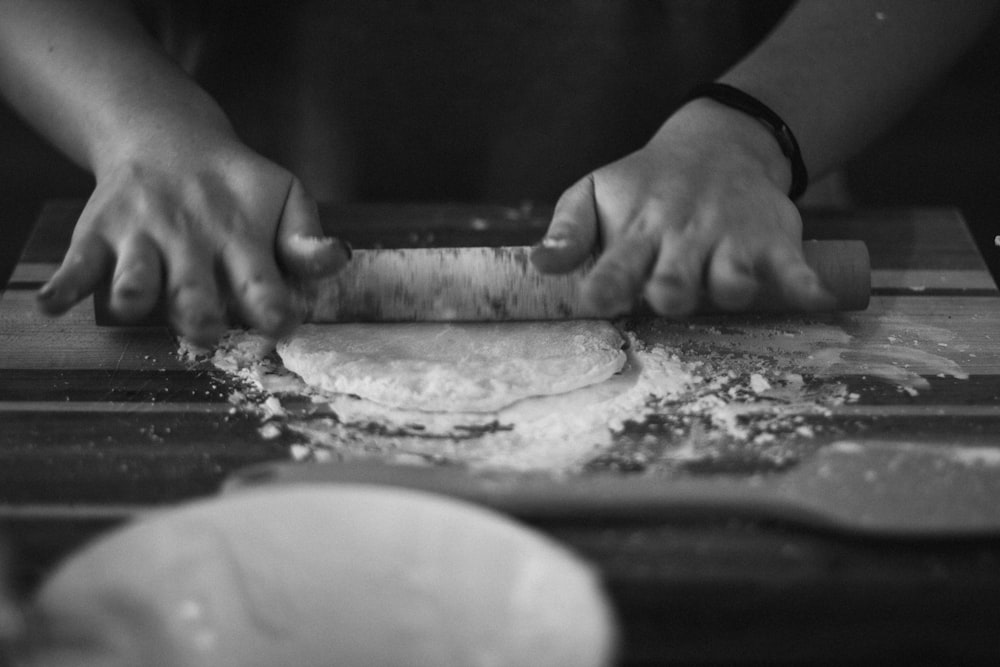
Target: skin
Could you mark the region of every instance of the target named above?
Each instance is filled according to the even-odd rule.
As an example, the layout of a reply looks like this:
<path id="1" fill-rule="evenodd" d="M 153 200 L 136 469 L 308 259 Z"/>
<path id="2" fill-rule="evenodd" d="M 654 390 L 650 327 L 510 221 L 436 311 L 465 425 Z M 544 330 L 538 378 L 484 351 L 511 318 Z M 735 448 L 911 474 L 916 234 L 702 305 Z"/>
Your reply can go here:
<path id="1" fill-rule="evenodd" d="M 675 318 L 689 314 L 702 299 L 733 312 L 746 309 L 763 288 L 804 311 L 827 308 L 832 300 L 801 256 L 801 215 L 787 196 L 791 178 L 790 164 L 765 126 L 744 114 L 706 99 L 692 101 L 671 116 L 644 148 L 593 172 L 569 189 L 558 202 L 550 228 L 531 258 L 542 272 L 559 273 L 573 269 L 597 249 L 599 256 L 583 286 L 584 294 L 599 311 L 610 316 L 625 311 L 642 296 L 657 313 Z M 801 0 L 762 44 L 720 79 L 751 94 L 775 110 L 795 132 L 808 170 L 814 180 L 849 159 L 904 111 L 920 93 L 936 81 L 988 24 L 996 9 L 994 0 L 968 0 L 958 3 L 941 0 Z"/>
<path id="2" fill-rule="evenodd" d="M 290 172 L 253 152 L 238 140 L 221 109 L 167 58 L 137 22 L 125 2 L 26 1 L 0 3 L 0 87 L 17 109 L 68 155 L 95 174 L 97 185 L 77 224 L 62 265 L 37 295 L 41 311 L 58 316 L 92 292 L 105 276 L 112 275 L 111 310 L 125 321 L 148 313 L 162 293 L 166 296 L 170 320 L 177 333 L 205 346 L 214 343 L 226 328 L 227 313 L 273 337 L 289 331 L 301 317 L 290 304 L 289 285 L 334 273 L 349 259 L 345 245 L 323 237 L 314 201 Z"/>
<path id="3" fill-rule="evenodd" d="M 594 172 L 569 189 L 558 202 L 546 239 L 531 257 L 540 270 L 556 273 L 572 269 L 590 255 L 599 239 L 604 249 L 584 284 L 584 294 L 599 311 L 613 316 L 627 310 L 640 295 L 660 314 L 682 316 L 693 312 L 706 291 L 715 305 L 728 310 L 746 309 L 756 294 L 760 280 L 769 280 L 781 287 L 781 295 L 789 305 L 806 310 L 828 307 L 832 301 L 801 257 L 801 221 L 794 205 L 784 193 L 791 175 L 771 135 L 758 132 L 753 119 L 732 113 L 712 101 L 696 101 L 675 114 L 644 149 Z"/>
<path id="4" fill-rule="evenodd" d="M 227 312 L 275 337 L 292 328 L 301 316 L 289 306 L 289 285 L 336 272 L 350 256 L 344 245 L 322 237 L 314 204 L 292 173 L 252 152 L 239 141 L 221 109 L 146 36 L 126 3 L 110 0 L 0 0 L 0 89 L 15 108 L 67 154 L 94 173 L 97 186 L 79 222 L 61 268 L 38 295 L 43 312 L 59 315 L 90 293 L 104 276 L 112 275 L 111 309 L 124 319 L 141 318 L 164 293 L 175 330 L 197 343 L 212 344 L 225 328 Z M 567 272 L 598 249 L 599 259 L 584 285 L 584 294 L 604 315 L 618 314 L 643 297 L 662 315 L 682 318 L 704 299 L 726 310 L 745 310 L 764 286 L 801 310 L 825 309 L 832 301 L 801 257 L 801 216 L 787 196 L 791 168 L 767 129 L 749 116 L 707 100 L 693 100 L 669 118 L 644 148 L 586 176 L 560 198 L 548 234 L 532 256 L 542 272 Z M 763 43 L 720 79 L 753 94 L 777 111 L 794 130 L 814 179 L 842 163 L 891 122 L 975 39 L 994 13 L 994 0 L 801 0 Z"/>

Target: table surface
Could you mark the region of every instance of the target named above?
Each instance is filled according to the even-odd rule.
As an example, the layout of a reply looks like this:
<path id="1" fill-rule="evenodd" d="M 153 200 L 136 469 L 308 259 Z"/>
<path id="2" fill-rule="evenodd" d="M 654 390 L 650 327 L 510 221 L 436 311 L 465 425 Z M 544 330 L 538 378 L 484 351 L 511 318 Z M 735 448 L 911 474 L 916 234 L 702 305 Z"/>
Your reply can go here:
<path id="1" fill-rule="evenodd" d="M 315 476 L 401 484 L 453 493 L 506 510 L 568 544 L 600 567 L 623 624 L 626 662 L 798 659 L 836 655 L 849 659 L 1000 657 L 1000 437 L 1000 296 L 958 213 L 947 208 L 804 213 L 806 238 L 866 240 L 873 260 L 873 299 L 868 311 L 809 317 L 713 317 L 688 323 L 630 322 L 629 326 L 691 358 L 754 356 L 799 372 L 809 382 L 841 385 L 852 398 L 806 419 L 811 433 L 778 431 L 766 440 L 795 453 L 778 461 L 744 445 L 678 464 L 670 437 L 648 422 L 618 439 L 611 455 L 569 480 L 517 476 L 485 486 L 460 470 L 413 470 L 378 464 L 276 467 L 268 482 Z M 72 548 L 144 510 L 219 492 L 222 482 L 247 465 L 289 461 L 290 436 L 263 437 L 258 416 L 232 411 L 225 379 L 211 368 L 179 359 L 176 340 L 161 327 L 99 328 L 88 303 L 53 321 L 36 313 L 33 293 L 52 272 L 65 248 L 80 202 L 48 202 L 0 300 L 0 514 L 29 586 Z M 457 205 L 370 205 L 323 209 L 324 223 L 358 246 L 529 244 L 545 230 L 545 210 Z M 261 483 L 258 475 L 235 477 L 242 484 Z"/>

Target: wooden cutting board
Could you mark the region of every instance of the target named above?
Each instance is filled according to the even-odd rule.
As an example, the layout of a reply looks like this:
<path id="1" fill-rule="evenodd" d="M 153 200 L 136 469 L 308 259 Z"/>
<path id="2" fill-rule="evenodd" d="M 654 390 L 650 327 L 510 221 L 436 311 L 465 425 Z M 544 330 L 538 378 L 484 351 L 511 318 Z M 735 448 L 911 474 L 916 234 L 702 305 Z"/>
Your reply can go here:
<path id="1" fill-rule="evenodd" d="M 648 332 L 679 344 L 685 355 L 758 355 L 814 372 L 826 365 L 825 381 L 842 381 L 859 399 L 830 413 L 827 431 L 811 439 L 785 464 L 759 450 L 728 449 L 709 459 L 664 459 L 674 449 L 660 428 L 630 427 L 616 451 L 580 476 L 562 481 L 458 476 L 454 470 L 342 467 L 342 477 L 438 488 L 506 508 L 567 544 L 599 567 L 622 621 L 625 662 L 822 660 L 830 656 L 871 661 L 898 654 L 901 645 L 953 648 L 962 655 L 999 657 L 994 630 L 1000 619 L 1000 548 L 995 512 L 1000 393 L 1000 298 L 957 212 L 941 208 L 804 214 L 807 236 L 823 239 L 862 239 L 872 256 L 873 305 L 865 312 L 818 319 L 723 319 Z M 129 517 L 190 498 L 216 494 L 225 480 L 248 466 L 288 461 L 294 438 L 264 438 L 259 418 L 233 409 L 228 382 L 212 369 L 177 358 L 177 342 L 161 328 L 122 330 L 96 327 L 89 303 L 54 321 L 38 316 L 32 294 L 58 263 L 80 202 L 46 206 L 30 245 L 0 299 L 0 519 L 20 559 L 22 580 L 28 587 L 70 550 Z M 355 243 L 424 246 L 442 241 L 512 245 L 534 242 L 545 229 L 547 211 L 479 206 L 385 206 L 326 210 Z M 927 382 L 914 396 L 883 376 L 892 371 Z M 911 358 L 892 355 L 902 345 Z"/>
<path id="2" fill-rule="evenodd" d="M 702 318 L 688 325 L 641 319 L 629 324 L 643 340 L 681 350 L 686 359 L 712 361 L 752 357 L 827 382 L 841 383 L 858 399 L 802 419 L 819 432 L 808 438 L 779 432 L 780 443 L 765 447 L 716 444 L 685 460 L 677 456 L 678 441 L 662 429 L 670 414 L 633 426 L 607 454 L 587 467 L 597 486 L 517 481 L 504 496 L 489 479 L 477 495 L 461 478 L 439 484 L 521 514 L 614 512 L 669 513 L 699 506 L 718 512 L 758 513 L 870 533 L 905 534 L 1000 532 L 1000 504 L 992 502 L 1000 482 L 1000 453 L 994 452 L 994 433 L 999 432 L 1000 352 L 991 339 L 1000 326 L 999 296 L 958 217 L 944 210 L 807 216 L 807 236 L 864 238 L 872 250 L 873 301 L 868 311 L 803 318 L 777 316 Z M 232 413 L 226 381 L 208 366 L 191 366 L 176 357 L 177 343 L 163 328 L 97 329 L 86 305 L 55 321 L 40 317 L 33 308 L 31 291 L 52 271 L 76 208 L 56 204 L 47 209 L 0 305 L 2 408 L 10 425 L 12 470 L 20 470 L 7 486 L 8 502 L 56 500 L 67 492 L 57 484 L 42 492 L 24 480 L 62 480 L 79 486 L 78 501 L 112 499 L 127 504 L 207 492 L 225 475 L 247 463 L 287 459 L 288 435 L 275 442 L 260 437 L 254 417 Z M 360 207 L 336 211 L 337 232 L 359 244 L 376 245 L 377 234 L 399 245 L 469 242 L 531 242 L 545 228 L 545 212 L 459 207 Z M 86 474 L 68 476 L 42 461 L 57 450 L 60 456 L 81 456 Z M 172 460 L 183 480 L 175 488 L 143 461 L 148 455 Z M 97 488 L 115 474 L 101 459 L 128 469 L 129 495 Z M 355 473 L 326 467 L 311 471 L 278 469 L 276 479 L 303 474 L 343 479 Z M 384 474 L 402 483 L 429 479 L 420 470 L 394 469 Z M 228 460 L 204 475 L 203 462 Z M 789 455 L 776 458 L 774 449 L 783 446 Z"/>

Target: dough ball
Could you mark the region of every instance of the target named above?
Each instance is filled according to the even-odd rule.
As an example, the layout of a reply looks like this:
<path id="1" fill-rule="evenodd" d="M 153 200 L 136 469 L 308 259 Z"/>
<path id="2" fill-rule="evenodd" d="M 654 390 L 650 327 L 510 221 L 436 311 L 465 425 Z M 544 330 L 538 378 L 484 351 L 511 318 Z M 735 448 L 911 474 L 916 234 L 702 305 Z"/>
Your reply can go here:
<path id="1" fill-rule="evenodd" d="M 245 491 L 168 510 L 120 529 L 70 558 L 45 584 L 35 602 L 39 630 L 35 665 L 144 665 L 224 667 L 302 667 L 344 665 L 504 666 L 517 665 L 582 667 L 609 663 L 614 635 L 609 607 L 591 570 L 562 547 L 496 513 L 469 504 L 421 492 L 364 485 L 301 485 Z"/>

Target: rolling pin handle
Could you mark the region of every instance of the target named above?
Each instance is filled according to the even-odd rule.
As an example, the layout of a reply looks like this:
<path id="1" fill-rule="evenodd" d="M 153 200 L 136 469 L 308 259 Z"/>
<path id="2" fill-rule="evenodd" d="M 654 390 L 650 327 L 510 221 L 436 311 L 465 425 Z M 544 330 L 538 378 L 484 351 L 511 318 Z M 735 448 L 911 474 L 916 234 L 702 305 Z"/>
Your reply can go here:
<path id="1" fill-rule="evenodd" d="M 822 285 L 836 297 L 836 304 L 833 310 L 842 311 L 865 310 L 869 306 L 871 286 L 871 272 L 870 259 L 866 244 L 862 241 L 854 240 L 810 240 L 803 242 L 803 251 L 806 263 L 816 272 Z"/>

